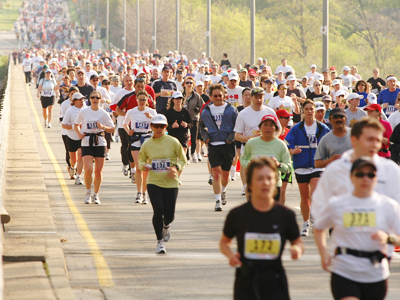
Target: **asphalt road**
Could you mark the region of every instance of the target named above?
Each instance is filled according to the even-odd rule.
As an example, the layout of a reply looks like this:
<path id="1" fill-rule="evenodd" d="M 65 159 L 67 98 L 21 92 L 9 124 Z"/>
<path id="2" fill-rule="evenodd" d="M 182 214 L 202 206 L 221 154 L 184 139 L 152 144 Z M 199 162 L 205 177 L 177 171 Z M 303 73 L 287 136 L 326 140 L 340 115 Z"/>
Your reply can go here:
<path id="1" fill-rule="evenodd" d="M 122 174 L 119 150 L 120 144 L 114 142 L 110 153 L 111 159 L 105 163 L 103 183 L 100 193 L 102 205 L 87 205 L 83 203 L 85 195 L 85 186 L 74 186 L 74 181 L 69 179 L 64 158 L 64 148 L 61 137 L 61 126 L 58 122 L 59 104 L 55 104 L 55 117 L 51 129 L 43 129 L 40 101 L 36 97 L 36 91 L 33 86 L 29 88 L 35 110 L 23 111 L 32 122 L 45 178 L 58 235 L 64 241 L 63 245 L 72 289 L 77 299 L 232 299 L 234 269 L 229 267 L 227 259 L 220 254 L 218 244 L 224 220 L 229 210 L 245 201 L 244 196 L 240 196 L 242 186 L 239 178 L 228 185 L 228 195 L 229 201 L 222 212 L 214 212 L 214 198 L 211 186 L 207 184 L 208 176 L 206 160 L 186 167 L 182 175 L 183 184 L 180 188 L 176 211 L 176 217 L 171 227 L 171 239 L 166 245 L 168 254 L 164 255 L 155 255 L 156 240 L 151 221 L 152 209 L 150 205 L 135 204 L 136 187 Z M 306 253 L 299 261 L 292 261 L 286 251 L 284 255 L 284 265 L 288 276 L 291 299 L 332 299 L 329 286 L 329 274 L 323 271 L 320 266 L 318 254 L 312 236 L 304 238 Z M 393 274 L 390 279 L 388 299 L 399 299 L 400 295 L 399 279 L 400 259 L 395 257 L 391 265 Z M 288 187 L 287 205 L 295 211 L 300 225 L 299 195 L 296 183 Z M 54 165 L 60 166 L 71 201 L 60 183 Z M 27 101 L 30 108 L 30 100 L 26 91 L 26 99 L 12 99 L 16 101 Z M 40 120 L 39 128 L 34 116 L 35 111 L 39 114 Z M 46 141 L 40 136 L 39 129 L 44 130 Z M 49 148 L 57 161 L 49 159 Z"/>

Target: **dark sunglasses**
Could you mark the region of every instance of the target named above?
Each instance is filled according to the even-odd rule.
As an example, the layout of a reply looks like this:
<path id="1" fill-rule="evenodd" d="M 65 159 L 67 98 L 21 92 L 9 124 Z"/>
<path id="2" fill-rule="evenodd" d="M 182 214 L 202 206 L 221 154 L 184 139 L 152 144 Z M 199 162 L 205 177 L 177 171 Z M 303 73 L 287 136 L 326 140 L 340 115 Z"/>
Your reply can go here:
<path id="1" fill-rule="evenodd" d="M 144 82 L 145 80 L 145 79 L 141 77 L 136 79 L 135 80 L 135 84 L 139 82 Z"/>
<path id="2" fill-rule="evenodd" d="M 100 99 L 100 97 L 97 97 L 91 96 L 90 99 Z"/>
<path id="3" fill-rule="evenodd" d="M 187 82 L 184 84 L 188 84 L 192 85 L 194 83 L 192 82 Z"/>
<path id="4" fill-rule="evenodd" d="M 373 172 L 367 173 L 361 172 L 357 172 L 353 174 L 355 175 L 354 176 L 358 178 L 362 178 L 366 176 L 371 179 L 375 177 L 376 175 L 377 174 Z"/>
<path id="5" fill-rule="evenodd" d="M 217 95 L 213 95 L 214 98 L 221 98 L 224 96 L 221 94 Z"/>
<path id="6" fill-rule="evenodd" d="M 167 126 L 163 124 L 153 124 L 151 125 L 155 128 L 160 128 L 158 129 L 162 128 L 165 128 Z"/>
<path id="7" fill-rule="evenodd" d="M 143 99 L 138 99 L 138 101 L 147 101 L 147 98 L 141 98 Z"/>
<path id="8" fill-rule="evenodd" d="M 101 85 L 110 85 L 112 83 L 107 82 L 109 83 L 105 83 Z"/>

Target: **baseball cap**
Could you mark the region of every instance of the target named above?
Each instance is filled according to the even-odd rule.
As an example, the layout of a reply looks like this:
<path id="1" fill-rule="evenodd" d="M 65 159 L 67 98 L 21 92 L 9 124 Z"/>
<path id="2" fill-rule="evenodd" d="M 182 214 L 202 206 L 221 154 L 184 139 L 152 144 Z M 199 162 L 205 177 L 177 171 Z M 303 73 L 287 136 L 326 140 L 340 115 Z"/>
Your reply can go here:
<path id="1" fill-rule="evenodd" d="M 223 77 L 228 76 L 228 72 L 224 71 L 221 75 L 221 77 Z"/>
<path id="2" fill-rule="evenodd" d="M 291 75 L 289 76 L 288 76 L 287 80 L 289 81 L 296 80 L 296 76 L 295 75 Z"/>
<path id="3" fill-rule="evenodd" d="M 197 81 L 195 86 L 197 87 L 198 86 L 204 86 L 204 82 L 202 81 Z"/>
<path id="4" fill-rule="evenodd" d="M 228 75 L 229 80 L 238 80 L 239 78 L 238 73 L 234 72 L 230 72 Z"/>
<path id="5" fill-rule="evenodd" d="M 86 97 L 79 92 L 77 92 L 73 94 L 71 101 L 78 99 L 81 99 Z"/>
<path id="6" fill-rule="evenodd" d="M 151 124 L 159 124 L 168 125 L 168 123 L 166 117 L 162 114 L 157 114 L 151 118 Z"/>
<path id="7" fill-rule="evenodd" d="M 368 102 L 370 104 L 377 104 L 377 96 L 375 94 L 371 93 L 370 92 L 367 96 Z"/>
<path id="8" fill-rule="evenodd" d="M 181 92 L 180 91 L 176 91 L 172 94 L 171 99 L 183 98 L 183 96 Z"/>
<path id="9" fill-rule="evenodd" d="M 302 78 L 302 82 L 304 79 L 308 80 L 308 77 L 307 76 L 303 76 Z"/>
<path id="10" fill-rule="evenodd" d="M 348 102 L 349 101 L 353 99 L 359 99 L 363 98 L 363 96 L 356 93 L 350 93 L 347 98 Z"/>
<path id="11" fill-rule="evenodd" d="M 258 127 L 261 127 L 262 123 L 268 120 L 272 120 L 278 127 L 278 122 L 276 117 L 273 115 L 265 115 L 261 120 Z"/>
<path id="12" fill-rule="evenodd" d="M 322 110 L 326 110 L 326 108 L 323 102 L 319 101 L 316 101 L 315 104 L 316 109 L 315 110 L 317 111 Z"/>
<path id="13" fill-rule="evenodd" d="M 256 72 L 254 71 L 256 70 L 250 69 L 248 72 L 249 75 L 252 76 L 257 76 Z"/>
<path id="14" fill-rule="evenodd" d="M 100 72 L 99 77 L 104 76 L 102 77 L 107 77 L 105 73 L 101 73 Z"/>
<path id="15" fill-rule="evenodd" d="M 325 95 L 322 97 L 322 101 L 328 101 L 332 102 L 332 97 L 329 95 Z"/>
<path id="16" fill-rule="evenodd" d="M 77 74 L 81 73 L 85 74 L 83 70 L 82 69 L 78 69 Z"/>
<path id="17" fill-rule="evenodd" d="M 359 169 L 365 166 L 369 166 L 373 168 L 376 172 L 377 169 L 372 159 L 369 157 L 364 156 L 357 159 L 353 162 L 351 169 L 351 173 L 354 171 Z"/>
<path id="18" fill-rule="evenodd" d="M 169 66 L 164 66 L 162 70 L 163 71 L 167 71 L 171 70 Z"/>
<path id="19" fill-rule="evenodd" d="M 342 91 L 344 90 L 339 90 L 336 94 L 336 96 L 345 96 L 346 98 L 346 92 Z"/>
<path id="20" fill-rule="evenodd" d="M 51 71 L 52 70 L 48 69 L 44 72 L 47 73 L 51 73 Z"/>
<path id="21" fill-rule="evenodd" d="M 291 73 L 293 72 L 288 71 L 290 72 L 286 72 L 285 75 L 287 77 L 293 74 Z"/>
<path id="22" fill-rule="evenodd" d="M 259 87 L 256 87 L 252 89 L 251 92 L 251 96 L 258 95 L 262 95 L 264 94 L 264 90 L 263 89 Z"/>
<path id="23" fill-rule="evenodd" d="M 341 81 L 337 79 L 335 79 L 334 81 L 333 79 L 332 86 L 334 86 L 341 83 Z"/>
<path id="24" fill-rule="evenodd" d="M 49 68 L 49 67 L 46 63 L 43 67 L 43 69 L 45 69 Z"/>
<path id="25" fill-rule="evenodd" d="M 324 73 L 328 73 L 330 71 L 327 69 L 325 69 L 321 72 Z"/>
<path id="26" fill-rule="evenodd" d="M 95 74 L 93 74 L 92 76 L 91 74 L 90 80 L 95 79 L 99 79 L 99 75 Z"/>
<path id="27" fill-rule="evenodd" d="M 112 76 L 112 81 L 119 81 L 119 78 L 115 76 L 113 78 Z"/>
<path id="28" fill-rule="evenodd" d="M 278 118 L 285 117 L 289 117 L 294 115 L 292 114 L 290 114 L 287 110 L 283 109 L 279 109 L 281 110 L 277 110 L 276 113 L 276 114 Z"/>
<path id="29" fill-rule="evenodd" d="M 106 79 L 103 79 L 102 84 L 103 85 L 106 83 L 110 83 L 110 79 L 109 81 L 106 77 Z"/>
<path id="30" fill-rule="evenodd" d="M 263 82 L 268 83 L 274 83 L 274 79 L 270 78 L 267 79 Z"/>
<path id="31" fill-rule="evenodd" d="M 247 74 L 248 70 L 246 68 L 242 68 L 239 72 L 239 73 L 246 72 Z"/>
<path id="32" fill-rule="evenodd" d="M 375 110 L 381 112 L 382 110 L 381 106 L 378 104 L 372 104 L 364 108 L 364 111 L 371 111 Z"/>
<path id="33" fill-rule="evenodd" d="M 342 70 L 343 71 L 350 71 L 351 70 L 349 66 L 344 66 Z"/>
<path id="34" fill-rule="evenodd" d="M 331 110 L 329 114 L 331 116 L 336 116 L 336 115 L 340 116 L 347 117 L 347 115 L 344 109 L 342 108 L 335 108 Z"/>
<path id="35" fill-rule="evenodd" d="M 332 70 L 336 70 L 336 67 L 335 66 L 331 66 L 330 68 L 331 72 Z"/>
<path id="36" fill-rule="evenodd" d="M 314 64 L 313 64 L 309 67 L 312 68 L 316 68 L 318 67 Z"/>
<path id="37" fill-rule="evenodd" d="M 99 62 L 100 65 L 104 65 L 104 62 L 102 61 Z"/>
<path id="38" fill-rule="evenodd" d="M 123 70 L 125 70 L 123 66 L 119 66 L 118 69 L 118 73 L 121 73 L 125 71 Z"/>

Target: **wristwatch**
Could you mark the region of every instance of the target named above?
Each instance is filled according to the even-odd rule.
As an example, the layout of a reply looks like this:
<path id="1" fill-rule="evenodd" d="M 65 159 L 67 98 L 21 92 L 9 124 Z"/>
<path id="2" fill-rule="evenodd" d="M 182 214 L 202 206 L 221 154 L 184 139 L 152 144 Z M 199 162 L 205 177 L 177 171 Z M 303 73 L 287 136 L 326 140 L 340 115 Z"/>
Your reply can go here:
<path id="1" fill-rule="evenodd" d="M 277 168 L 281 168 L 282 167 L 282 163 L 280 163 L 277 167 Z"/>
<path id="2" fill-rule="evenodd" d="M 389 234 L 388 236 L 387 243 L 390 244 L 395 244 L 397 240 L 396 236 L 392 234 Z"/>
<path id="3" fill-rule="evenodd" d="M 178 172 L 179 171 L 180 171 L 179 165 L 177 164 L 172 165 L 175 166 Z"/>

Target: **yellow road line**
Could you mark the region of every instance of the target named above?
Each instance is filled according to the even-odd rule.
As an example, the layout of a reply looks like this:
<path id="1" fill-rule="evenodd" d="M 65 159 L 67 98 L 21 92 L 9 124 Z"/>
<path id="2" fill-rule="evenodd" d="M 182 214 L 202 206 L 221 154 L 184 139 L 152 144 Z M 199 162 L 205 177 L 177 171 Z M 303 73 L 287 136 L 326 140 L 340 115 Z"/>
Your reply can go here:
<path id="1" fill-rule="evenodd" d="M 61 188 L 70 210 L 73 215 L 79 231 L 88 243 L 91 253 L 95 260 L 97 275 L 100 286 L 105 287 L 110 287 L 114 285 L 111 273 L 101 251 L 100 251 L 99 247 L 91 233 L 84 219 L 73 201 L 63 175 L 60 165 L 55 157 L 46 137 L 38 114 L 34 106 L 32 97 L 28 86 L 27 88 L 27 92 L 34 117 L 44 146 L 56 173 Z"/>

